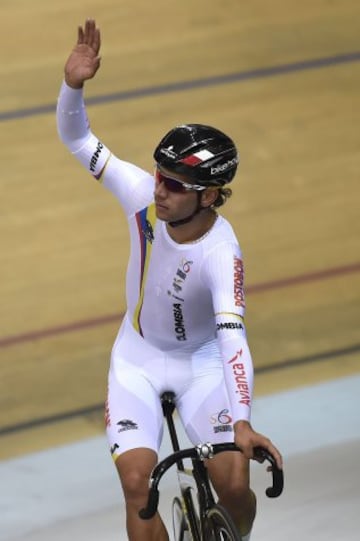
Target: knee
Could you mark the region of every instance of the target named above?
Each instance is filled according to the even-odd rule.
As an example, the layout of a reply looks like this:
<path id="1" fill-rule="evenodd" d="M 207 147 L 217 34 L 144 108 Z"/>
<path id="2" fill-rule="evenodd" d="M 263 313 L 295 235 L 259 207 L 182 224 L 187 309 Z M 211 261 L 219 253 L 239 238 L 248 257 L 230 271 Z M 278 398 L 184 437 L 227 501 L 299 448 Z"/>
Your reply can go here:
<path id="1" fill-rule="evenodd" d="M 125 471 L 119 471 L 120 478 L 125 498 L 128 501 L 132 501 L 140 500 L 143 502 L 147 495 L 148 491 L 149 483 L 149 478 L 152 471 L 145 471 L 141 469 L 133 467 L 134 468 L 129 468 Z"/>
<path id="2" fill-rule="evenodd" d="M 142 504 L 146 501 L 149 487 L 149 479 L 154 466 L 155 466 L 157 459 L 156 453 L 147 449 L 141 449 L 130 450 L 119 456 L 116 462 L 116 467 L 119 475 L 125 498 L 127 502 L 138 502 Z"/>

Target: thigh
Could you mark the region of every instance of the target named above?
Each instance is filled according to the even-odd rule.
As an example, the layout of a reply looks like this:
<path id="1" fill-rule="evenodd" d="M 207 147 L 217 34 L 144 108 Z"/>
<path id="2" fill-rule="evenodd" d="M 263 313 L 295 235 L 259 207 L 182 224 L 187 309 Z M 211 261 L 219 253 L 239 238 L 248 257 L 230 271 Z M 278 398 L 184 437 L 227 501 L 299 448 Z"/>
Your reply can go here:
<path id="1" fill-rule="evenodd" d="M 109 444 L 114 461 L 121 455 L 127 451 L 138 448 L 148 448 L 157 453 L 161 442 L 163 427 L 163 415 L 160 400 L 157 392 L 144 373 L 136 367 L 133 367 L 127 363 L 123 363 L 115 370 L 109 370 L 108 387 L 108 393 L 106 405 L 106 431 Z"/>
<path id="2" fill-rule="evenodd" d="M 177 408 L 185 430 L 191 442 L 195 445 L 199 443 L 209 441 L 213 443 L 218 443 L 234 441 L 233 422 L 228 396 L 223 375 L 223 370 L 221 362 L 217 363 L 213 363 L 205 369 L 197 371 L 188 387 L 177 399 Z"/>

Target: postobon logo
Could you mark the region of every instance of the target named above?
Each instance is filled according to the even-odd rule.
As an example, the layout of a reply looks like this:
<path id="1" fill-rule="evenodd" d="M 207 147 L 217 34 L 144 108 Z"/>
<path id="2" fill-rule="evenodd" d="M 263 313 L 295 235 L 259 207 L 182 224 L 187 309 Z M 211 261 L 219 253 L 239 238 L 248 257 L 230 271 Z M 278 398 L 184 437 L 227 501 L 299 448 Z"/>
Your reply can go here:
<path id="1" fill-rule="evenodd" d="M 234 166 L 234 165 L 238 164 L 238 157 L 236 157 L 232 159 L 227 161 L 226 163 L 217 165 L 218 166 L 211 167 L 210 173 L 212 174 L 210 175 L 216 175 L 225 171 L 229 168 Z"/>
<path id="2" fill-rule="evenodd" d="M 234 292 L 235 306 L 241 307 L 245 307 L 244 288 L 244 271 L 243 264 L 242 260 L 238 257 L 234 256 Z"/>

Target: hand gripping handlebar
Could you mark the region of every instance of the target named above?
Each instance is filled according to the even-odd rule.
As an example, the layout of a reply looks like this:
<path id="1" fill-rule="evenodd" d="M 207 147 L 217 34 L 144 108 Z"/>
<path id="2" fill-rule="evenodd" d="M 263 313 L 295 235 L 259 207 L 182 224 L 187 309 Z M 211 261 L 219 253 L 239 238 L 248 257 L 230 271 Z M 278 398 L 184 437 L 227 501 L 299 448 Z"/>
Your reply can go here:
<path id="1" fill-rule="evenodd" d="M 205 444 L 190 448 L 181 450 L 170 455 L 157 464 L 150 477 L 148 501 L 146 507 L 140 510 L 139 515 L 141 519 L 149 519 L 153 517 L 157 510 L 159 499 L 159 493 L 158 486 L 161 478 L 168 469 L 177 462 L 187 458 L 204 460 L 208 458 L 212 458 L 215 454 L 226 451 L 236 451 L 241 452 L 241 449 L 233 443 L 222 443 L 220 444 Z M 270 462 L 271 466 L 272 480 L 272 486 L 268 487 L 265 492 L 269 498 L 279 497 L 283 490 L 284 481 L 283 476 L 283 471 L 279 469 L 273 456 L 264 448 L 258 447 L 254 449 L 254 458 L 262 462 L 266 460 Z"/>

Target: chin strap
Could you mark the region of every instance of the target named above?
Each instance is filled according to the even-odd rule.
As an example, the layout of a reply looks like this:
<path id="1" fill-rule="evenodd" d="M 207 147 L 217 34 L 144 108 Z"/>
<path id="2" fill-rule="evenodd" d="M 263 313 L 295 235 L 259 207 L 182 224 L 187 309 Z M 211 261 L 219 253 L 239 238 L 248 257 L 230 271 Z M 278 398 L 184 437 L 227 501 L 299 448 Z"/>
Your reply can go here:
<path id="1" fill-rule="evenodd" d="M 182 219 L 174 221 L 167 223 L 172 227 L 177 227 L 184 224 L 188 223 L 199 213 L 207 207 L 202 207 L 200 203 L 201 197 L 201 193 L 198 193 L 198 203 L 196 208 L 194 212 L 190 215 Z"/>

